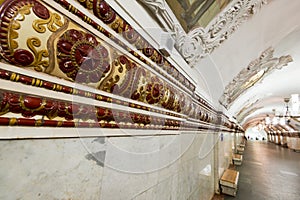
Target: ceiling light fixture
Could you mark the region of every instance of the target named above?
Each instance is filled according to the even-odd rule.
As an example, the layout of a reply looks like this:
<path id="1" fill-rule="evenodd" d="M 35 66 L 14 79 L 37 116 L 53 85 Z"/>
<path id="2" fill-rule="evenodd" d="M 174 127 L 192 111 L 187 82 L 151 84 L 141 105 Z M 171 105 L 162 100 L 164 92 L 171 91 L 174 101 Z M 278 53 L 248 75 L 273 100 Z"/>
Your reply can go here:
<path id="1" fill-rule="evenodd" d="M 292 94 L 291 97 L 290 102 L 291 100 L 291 105 L 292 109 L 291 107 L 292 111 L 292 115 L 298 115 L 299 113 L 299 108 L 300 104 L 299 99 L 299 94 Z"/>
<path id="2" fill-rule="evenodd" d="M 281 123 L 279 124 L 284 125 L 285 123 L 289 123 L 290 121 L 291 116 L 289 108 L 289 104 L 290 98 L 284 98 L 284 101 L 286 105 L 285 106 L 286 110 L 283 116 L 281 116 Z"/>
<path id="3" fill-rule="evenodd" d="M 279 124 L 282 125 L 289 124 L 292 117 L 293 118 L 298 118 L 300 117 L 299 115 L 300 105 L 299 94 L 293 94 L 292 93 L 291 98 L 284 98 L 284 103 L 285 103 L 283 112 L 280 114 L 274 109 L 272 109 L 273 113 L 273 118 L 269 118 L 271 117 L 267 114 L 266 118 L 265 119 L 265 124 L 268 125 L 275 125 Z M 291 106 L 291 110 L 290 108 Z"/>
<path id="4" fill-rule="evenodd" d="M 265 124 L 267 125 L 271 124 L 271 120 L 268 114 L 267 115 L 265 119 Z"/>

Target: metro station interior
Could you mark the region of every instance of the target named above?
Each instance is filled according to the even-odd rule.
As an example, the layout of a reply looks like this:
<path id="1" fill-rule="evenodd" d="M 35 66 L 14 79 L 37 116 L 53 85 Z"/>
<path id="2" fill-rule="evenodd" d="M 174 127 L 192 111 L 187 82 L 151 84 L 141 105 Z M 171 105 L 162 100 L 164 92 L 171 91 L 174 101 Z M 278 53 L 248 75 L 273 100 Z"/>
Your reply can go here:
<path id="1" fill-rule="evenodd" d="M 0 182 L 0 199 L 117 200 L 185 200 L 258 199 L 300 199 L 300 0 L 63 0 L 0 0 Z"/>

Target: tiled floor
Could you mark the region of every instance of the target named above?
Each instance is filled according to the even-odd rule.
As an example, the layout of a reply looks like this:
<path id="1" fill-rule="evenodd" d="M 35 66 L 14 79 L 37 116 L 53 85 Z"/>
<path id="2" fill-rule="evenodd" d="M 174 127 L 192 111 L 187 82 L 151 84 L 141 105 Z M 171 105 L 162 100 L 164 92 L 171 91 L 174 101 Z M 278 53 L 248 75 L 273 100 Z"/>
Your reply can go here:
<path id="1" fill-rule="evenodd" d="M 242 165 L 235 168 L 240 172 L 238 190 L 236 197 L 232 197 L 225 195 L 225 200 L 233 200 L 231 199 L 240 200 L 300 200 L 300 153 L 297 153 L 291 150 L 272 143 L 253 141 L 248 141 L 244 153 Z"/>
<path id="2" fill-rule="evenodd" d="M 211 200 L 224 200 L 224 195 L 222 194 L 215 194 Z"/>

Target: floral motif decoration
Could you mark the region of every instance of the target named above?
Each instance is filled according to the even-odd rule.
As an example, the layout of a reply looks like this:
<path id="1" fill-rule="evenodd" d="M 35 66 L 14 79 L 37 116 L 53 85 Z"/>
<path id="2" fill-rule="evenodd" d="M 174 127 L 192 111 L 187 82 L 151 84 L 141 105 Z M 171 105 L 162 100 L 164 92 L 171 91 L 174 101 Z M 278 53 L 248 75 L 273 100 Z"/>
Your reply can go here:
<path id="1" fill-rule="evenodd" d="M 140 98 L 134 96 L 134 90 L 135 92 L 138 88 L 140 80 L 145 76 L 146 72 L 143 68 L 139 67 L 135 67 L 130 70 L 129 70 L 124 78 L 124 81 L 119 85 L 115 85 L 113 89 L 113 93 L 118 94 L 121 96 L 132 99 L 138 100 Z"/>
<path id="2" fill-rule="evenodd" d="M 146 101 L 150 104 L 155 104 L 157 103 L 163 98 L 164 94 L 164 90 L 165 88 L 162 82 L 157 76 L 152 76 L 150 82 L 148 82 L 145 88 L 146 94 Z"/>
<path id="3" fill-rule="evenodd" d="M 92 27 L 99 31 L 122 47 L 128 50 L 129 52 L 155 70 L 161 75 L 168 79 L 175 85 L 176 85 L 175 89 L 177 97 L 176 97 L 174 102 L 182 102 L 182 99 L 177 98 L 181 93 L 178 88 L 184 89 L 182 90 L 187 91 L 183 86 L 177 83 L 179 82 L 186 86 L 189 85 L 190 90 L 194 90 L 195 88 L 184 75 L 183 75 L 175 68 L 171 65 L 162 57 L 160 58 L 155 49 L 148 44 L 146 40 L 142 39 L 135 30 L 112 9 L 105 1 L 101 0 L 91 0 L 88 2 L 93 2 L 93 6 L 88 7 L 86 6 L 87 0 L 77 0 L 81 4 L 89 9 L 93 9 L 94 14 L 97 16 L 96 12 L 101 13 L 105 19 L 109 21 L 110 18 L 114 18 L 113 11 L 115 14 L 115 19 L 111 24 L 106 24 L 116 31 L 124 37 L 126 37 L 131 40 L 135 46 L 139 45 L 145 48 L 139 49 L 143 51 L 144 55 L 148 57 L 152 57 L 156 59 L 161 63 L 161 68 L 168 72 L 168 74 L 172 75 L 177 81 L 175 82 L 167 76 L 161 70 L 156 67 L 142 56 L 135 51 L 126 46 L 123 42 L 119 40 L 115 40 L 116 38 L 94 20 L 84 15 L 84 13 L 78 10 L 78 9 L 68 2 L 63 0 L 54 0 L 57 2 L 67 10 L 80 18 Z M 124 77 L 132 77 L 133 72 L 123 74 L 123 77 L 116 76 L 110 77 L 109 81 L 113 87 L 108 86 L 106 91 L 116 91 L 115 87 L 116 88 L 123 86 Z M 194 103 L 199 107 L 204 107 L 206 112 L 214 109 L 203 99 L 197 95 L 193 95 L 193 97 L 188 99 L 195 99 Z M 132 90 L 124 90 L 128 93 L 124 96 L 128 97 L 130 94 L 134 95 L 137 93 L 130 92 L 137 90 L 133 87 Z M 182 108 L 177 106 L 178 110 L 182 110 L 182 113 L 188 113 L 187 109 L 191 105 L 185 105 L 184 111 Z M 201 119 L 212 118 L 210 117 L 206 117 L 202 114 Z M 135 79 L 141 86 L 141 78 L 139 81 Z M 132 97 L 132 99 L 141 99 L 138 97 Z M 139 90 L 145 90 L 139 86 Z M 140 68 L 137 68 L 136 71 L 139 71 Z M 101 12 L 100 11 L 99 8 L 103 9 Z M 184 95 L 185 99 L 188 95 Z M 106 15 L 106 12 L 111 13 Z M 116 62 L 113 60 L 112 64 Z M 140 100 L 144 103 L 146 101 Z M 141 91 L 137 92 L 141 94 Z M 127 32 L 129 34 L 126 36 Z M 117 82 L 117 78 L 119 81 Z M 102 83 L 99 85 L 103 85 Z M 192 100 L 189 102 L 193 102 Z"/>
<path id="4" fill-rule="evenodd" d="M 45 97 L 2 90 L 0 90 L 0 126 L 28 126 L 61 127 L 78 127 L 111 128 L 149 129 L 170 130 L 195 130 L 203 128 L 197 124 L 186 121 L 184 122 L 177 119 L 172 119 L 134 112 L 110 108 L 106 108 L 98 106 L 79 103 L 53 99 Z M 221 125 L 220 130 L 229 131 L 242 131 L 242 129 L 235 124 L 229 121 L 220 114 Z M 5 114 L 10 112 L 23 116 L 18 118 L 12 117 L 6 117 Z"/>
<path id="5" fill-rule="evenodd" d="M 182 85 L 190 90 L 195 91 L 195 86 L 186 78 L 171 64 L 165 59 L 161 53 L 150 44 L 148 43 L 146 39 L 141 36 L 128 22 L 118 15 L 114 10 L 106 1 L 102 0 L 76 0 L 88 9 L 93 11 L 94 15 L 104 22 L 106 24 L 130 43 L 136 47 L 138 51 L 139 51 L 152 60 L 158 67 L 152 64 L 147 61 L 133 50 L 128 48 L 125 44 L 115 38 L 110 34 L 108 34 L 108 31 L 98 25 L 92 20 L 87 20 L 86 16 L 82 15 L 82 13 L 78 11 L 70 4 L 62 0 L 55 0 L 67 9 L 75 14 L 80 16 L 85 21 L 89 22 L 91 25 L 111 39 L 113 40 L 117 40 L 116 42 L 142 61 L 154 68 L 159 72 L 162 69 L 168 72 L 168 74 L 174 78 L 170 80 L 176 84 L 178 80 Z M 93 5 L 90 4 L 93 2 Z M 177 81 L 173 81 L 176 79 Z"/>
<path id="6" fill-rule="evenodd" d="M 27 122 L 24 124 L 17 124 L 20 125 L 36 124 L 36 120 L 31 118 L 37 116 L 41 116 L 43 119 L 39 122 L 41 126 L 47 119 L 52 120 L 56 118 L 63 119 L 60 123 L 69 121 L 73 122 L 84 122 L 88 121 L 92 127 L 96 127 L 95 124 L 102 127 L 115 128 L 137 128 L 160 129 L 178 129 L 181 125 L 180 121 L 172 119 L 151 116 L 149 115 L 102 107 L 59 100 L 55 100 L 49 98 L 11 92 L 0 90 L 0 116 L 10 112 L 21 115 L 27 119 L 25 120 L 21 120 L 22 123 Z M 1 117 L 0 124 L 1 125 L 8 120 Z M 182 128 L 189 128 L 189 126 L 185 126 Z M 60 126 L 56 122 L 55 126 Z M 74 123 L 70 125 L 76 126 L 76 124 Z M 15 122 L 11 125 L 16 125 Z M 52 126 L 53 124 L 47 124 Z"/>
<path id="7" fill-rule="evenodd" d="M 26 40 L 27 47 L 20 45 L 18 41 L 19 37 L 24 35 L 19 35 L 19 31 L 20 31 L 22 27 L 21 25 L 27 16 L 34 14 L 36 19 L 33 22 L 32 26 L 37 33 L 42 33 L 46 32 L 46 28 L 44 26 L 46 25 L 49 31 L 54 32 L 58 30 L 63 24 L 59 15 L 55 13 L 50 12 L 44 5 L 35 0 L 13 0 L 11 1 L 6 1 L 1 5 L 0 12 L 2 13 L 1 18 L 1 25 L 0 30 L 2 34 L 0 38 L 1 52 L 3 58 L 9 62 L 22 67 L 31 67 L 37 71 L 44 71 L 49 65 L 49 54 L 47 49 L 42 47 L 42 42 L 38 35 L 34 35 L 28 38 L 21 38 Z"/>
<path id="8" fill-rule="evenodd" d="M 6 1 L 1 8 L 1 23 L 5 23 L 0 29 L 4 32 L 10 28 L 5 22 L 11 12 L 10 22 L 17 17 L 21 20 L 26 20 L 26 23 L 21 21 L 14 27 L 33 22 L 30 32 L 35 33 L 39 36 L 43 35 L 43 39 L 36 37 L 27 38 L 28 34 L 20 34 L 15 29 L 8 34 L 0 34 L 0 40 L 4 57 L 9 63 L 20 66 L 28 66 L 40 67 L 41 72 L 54 76 L 81 83 L 100 90 L 126 98 L 113 98 L 106 96 L 98 95 L 98 92 L 92 93 L 88 91 L 70 87 L 32 77 L 26 77 L 16 72 L 10 73 L 0 70 L 0 78 L 68 94 L 81 96 L 133 108 L 140 109 L 162 114 L 162 115 L 188 119 L 199 122 L 208 122 L 217 117 L 214 110 L 205 103 L 199 100 L 179 84 L 174 86 L 170 80 L 166 81 L 165 73 L 160 70 L 156 73 L 144 65 L 152 67 L 145 55 L 153 60 L 170 74 L 176 75 L 176 81 L 183 82 L 188 80 L 173 67 L 169 67 L 168 62 L 153 48 L 128 24 L 115 14 L 116 17 L 126 24 L 118 26 L 124 37 L 130 42 L 141 48 L 145 56 L 139 58 L 145 63 L 138 62 L 104 41 L 102 37 L 98 37 L 86 31 L 71 20 L 64 18 L 66 24 L 60 23 L 57 17 L 63 16 L 37 1 L 32 0 L 24 1 Z M 23 104 L 17 103 L 15 107 L 21 106 L 23 117 L 29 117 L 41 112 L 50 119 L 60 113 L 54 112 L 56 105 L 51 103 L 51 109 L 47 110 L 46 107 L 50 105 L 41 100 L 34 101 L 34 108 L 28 109 L 26 101 L 33 101 L 34 97 L 26 99 Z M 17 40 L 8 41 L 8 37 L 26 37 L 26 48 L 19 48 Z M 149 121 L 148 117 L 137 116 L 136 121 L 142 120 Z M 3 108 L 1 112 L 14 112 L 13 107 L 7 110 Z M 109 21 L 114 16 L 103 16 Z M 86 23 L 92 23 L 91 18 L 86 18 Z M 16 62 L 15 57 L 20 57 L 21 61 Z M 69 10 L 76 11 L 70 4 Z M 65 119 L 72 118 L 70 113 Z M 27 17 L 27 13 L 31 13 L 31 18 Z M 143 103 L 132 102 L 133 99 Z M 64 1 L 65 5 L 69 5 L 67 1 Z M 104 6 L 103 9 L 112 9 Z M 45 37 L 43 31 L 47 31 Z M 131 51 L 128 46 L 127 51 Z M 40 46 L 49 48 L 44 49 Z M 112 24 L 117 22 L 113 20 Z M 49 63 L 51 67 L 47 67 Z"/>
<path id="9" fill-rule="evenodd" d="M 161 67 L 166 68 L 166 70 L 169 68 L 174 68 L 172 69 L 178 71 L 166 61 L 165 62 L 164 58 L 161 53 L 160 53 L 153 47 L 134 29 L 133 29 L 131 25 L 123 19 L 108 5 L 106 1 L 102 0 L 94 0 L 94 4 L 93 9 L 95 15 L 105 23 L 110 25 L 111 28 L 118 33 L 122 34 L 123 37 L 130 43 L 136 46 L 136 48 L 142 52 L 145 56 L 149 58 Z M 134 54 L 134 51 L 130 52 Z"/>
<path id="10" fill-rule="evenodd" d="M 112 65 L 113 73 L 112 73 L 100 84 L 99 89 L 101 90 L 128 98 L 132 98 L 131 97 L 132 90 L 138 86 L 139 79 L 141 78 L 141 71 L 146 71 L 136 63 L 124 55 L 121 55 L 112 61 Z"/>
<path id="11" fill-rule="evenodd" d="M 101 45 L 99 41 L 92 35 L 75 29 L 72 29 L 65 32 L 59 39 L 57 46 L 58 51 L 57 56 L 60 69 L 69 77 L 73 80 L 77 82 L 84 83 L 94 83 L 99 82 L 102 77 L 110 70 L 109 58 L 109 54 L 107 49 Z"/>
<path id="12" fill-rule="evenodd" d="M 115 94 L 119 94 L 120 96 L 127 97 L 129 100 L 122 100 L 108 97 L 108 96 L 98 94 L 74 88 L 64 85 L 57 83 L 51 82 L 37 78 L 35 78 L 6 70 L 0 69 L 0 79 L 6 80 L 10 80 L 10 81 L 45 89 L 52 91 L 54 91 L 71 95 L 80 96 L 85 98 L 94 99 L 98 101 L 103 102 L 111 103 L 123 106 L 128 106 L 132 108 L 137 108 L 139 109 L 153 112 L 171 116 L 180 117 L 180 115 L 164 111 L 160 109 L 152 107 L 152 108 L 147 106 L 138 104 L 131 102 L 129 103 L 130 99 L 131 91 L 130 87 L 137 87 L 137 82 L 133 81 L 133 82 L 129 81 L 134 79 L 128 78 L 119 88 L 118 84 L 114 90 Z M 131 75 L 129 76 L 139 77 L 142 75 L 141 71 L 145 71 L 140 67 L 137 71 L 136 75 Z"/>
<path id="13" fill-rule="evenodd" d="M 145 69 L 132 60 L 125 56 L 121 55 L 114 60 L 111 65 L 112 71 L 107 77 L 105 77 L 98 88 L 101 90 L 135 100 L 149 104 L 158 106 L 172 111 L 179 112 L 184 111 L 185 104 L 183 102 L 184 98 L 187 102 L 188 96 L 182 93 L 180 94 L 169 84 L 164 81 L 157 76 L 150 72 Z"/>

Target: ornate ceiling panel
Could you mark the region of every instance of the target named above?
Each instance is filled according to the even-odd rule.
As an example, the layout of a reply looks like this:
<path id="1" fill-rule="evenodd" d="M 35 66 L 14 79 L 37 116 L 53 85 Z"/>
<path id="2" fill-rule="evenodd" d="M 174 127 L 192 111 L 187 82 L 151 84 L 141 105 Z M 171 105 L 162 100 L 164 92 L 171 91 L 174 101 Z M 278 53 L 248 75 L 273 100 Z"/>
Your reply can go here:
<path id="1" fill-rule="evenodd" d="M 228 109 L 235 100 L 248 89 L 253 86 L 257 83 L 261 81 L 267 76 L 275 70 L 281 69 L 289 63 L 293 61 L 292 57 L 290 55 L 278 57 L 273 57 L 274 50 L 271 46 L 261 54 L 260 57 L 254 60 L 245 68 L 241 71 L 239 73 L 225 88 L 224 92 L 219 101 L 224 107 Z"/>
<path id="2" fill-rule="evenodd" d="M 201 27 L 195 28 L 186 33 L 164 0 L 150 1 L 152 0 L 138 0 L 141 2 L 151 10 L 164 27 L 171 33 L 175 33 L 176 46 L 181 54 L 189 64 L 189 65 L 193 67 L 198 63 L 200 59 L 206 56 L 215 50 L 219 46 L 245 21 L 255 14 L 261 7 L 263 5 L 267 3 L 267 0 L 236 0 L 231 3 L 229 7 L 228 7 L 215 18 L 211 22 L 207 27 Z"/>

